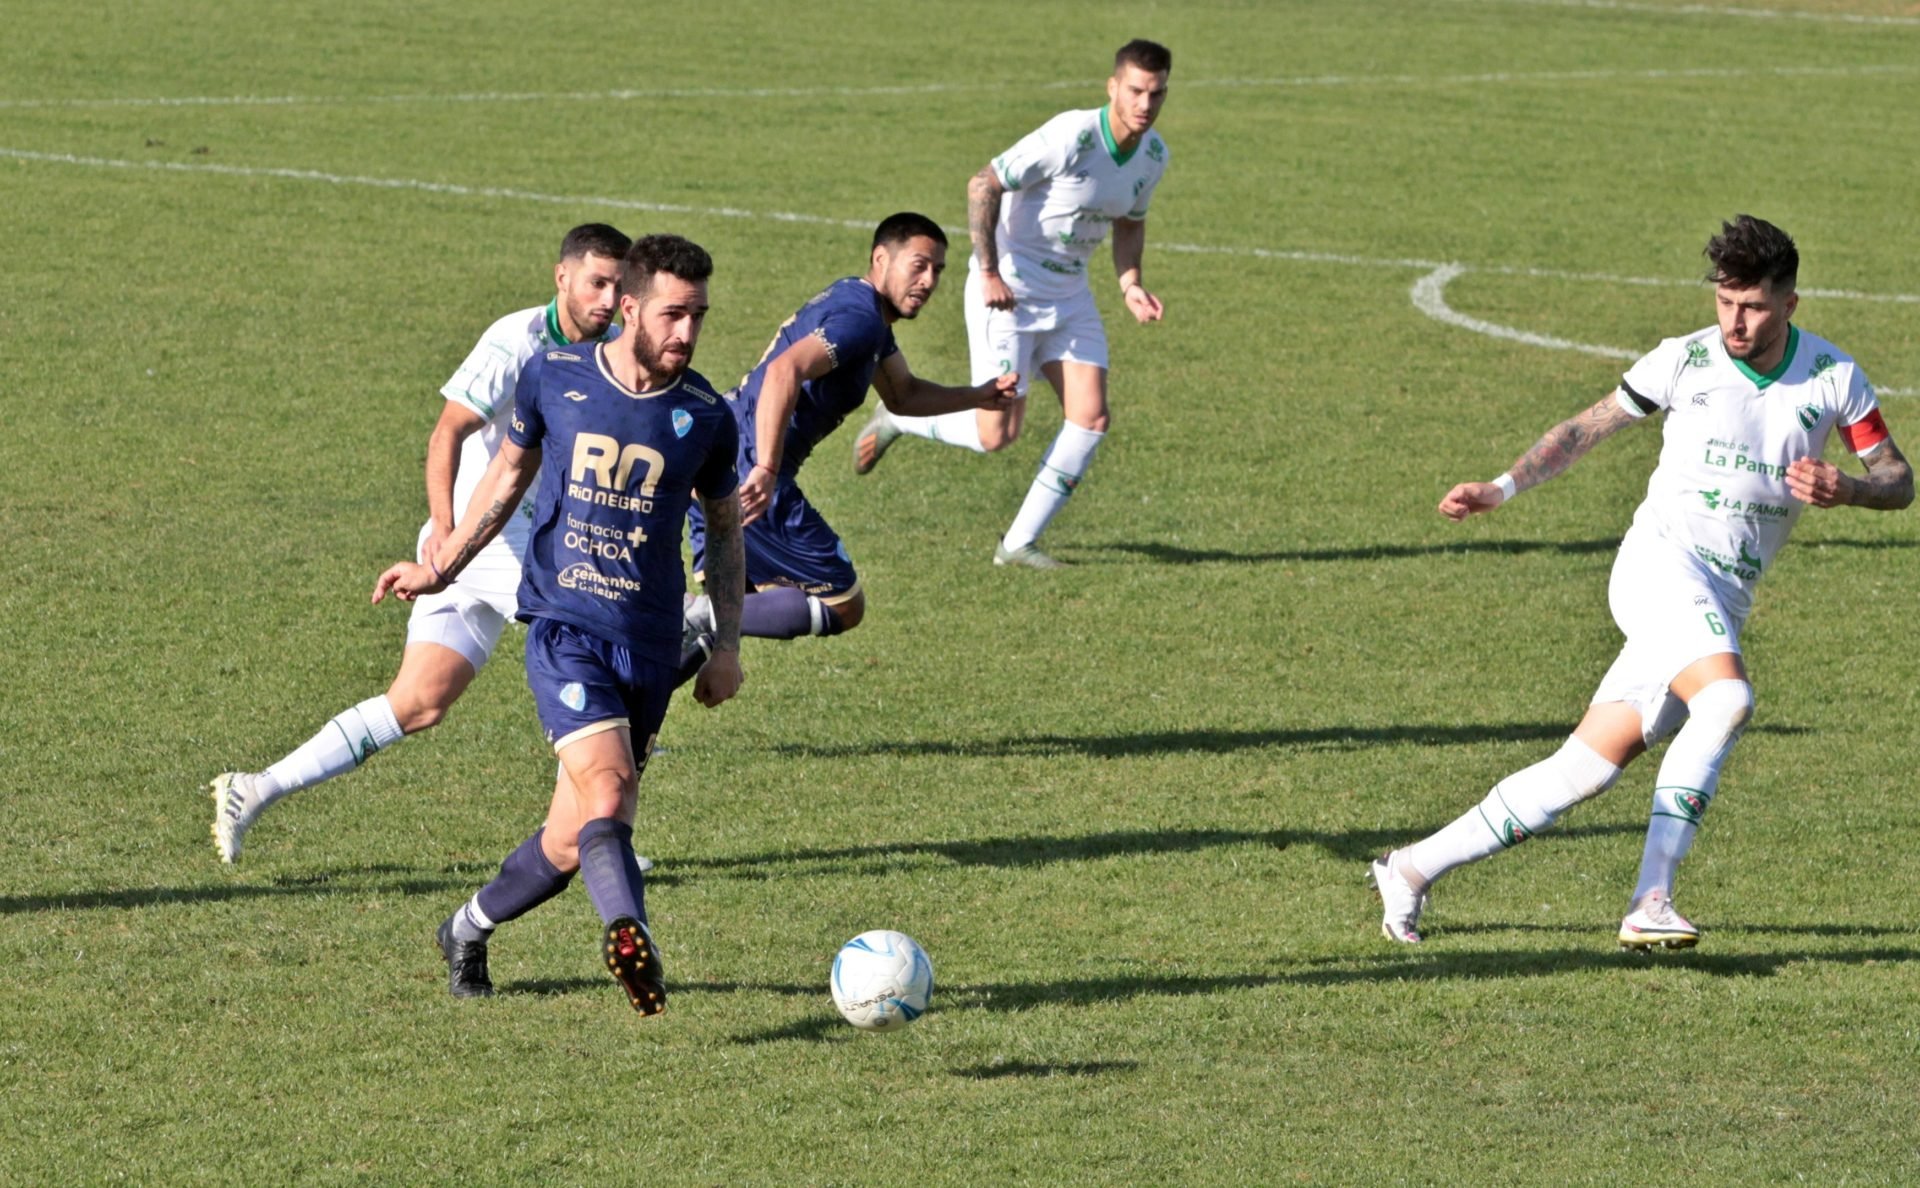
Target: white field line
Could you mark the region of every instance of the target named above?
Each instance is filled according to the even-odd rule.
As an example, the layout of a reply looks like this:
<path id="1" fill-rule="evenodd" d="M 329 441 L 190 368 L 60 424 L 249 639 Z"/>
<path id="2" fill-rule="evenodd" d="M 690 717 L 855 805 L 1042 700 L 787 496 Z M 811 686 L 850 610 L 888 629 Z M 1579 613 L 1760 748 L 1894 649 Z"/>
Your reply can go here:
<path id="1" fill-rule="evenodd" d="M 522 91 L 401 94 L 363 96 L 263 95 L 38 99 L 26 98 L 0 99 L 0 110 L 326 107 L 546 103 L 570 102 L 607 103 L 653 100 L 755 100 L 911 97 L 944 94 L 998 92 L 1012 89 L 1098 91 L 1101 79 L 1020 83 L 946 83 L 906 85 L 791 87 L 618 89 L 598 91 Z M 1402 74 L 1305 76 L 1181 80 L 1180 89 L 1279 89 L 1454 86 L 1760 78 L 1879 78 L 1920 73 L 1920 62 L 1880 65 L 1716 67 L 1629 70 L 1505 71 L 1435 75 Z"/>
<path id="2" fill-rule="evenodd" d="M 865 231 L 872 226 L 872 219 L 850 219 L 804 213 L 654 202 L 604 196 L 563 195 L 500 187 L 482 187 L 414 179 L 373 177 L 299 169 L 165 161 L 137 161 L 0 147 L 0 160 L 111 169 L 270 179 L 476 198 L 491 198 L 559 205 L 839 227 Z M 1543 268 L 1493 265 L 1480 267 L 1416 258 L 1377 258 L 1337 253 L 1270 249 L 1249 245 L 1226 246 L 1155 242 L 1157 251 L 1301 263 L 1315 263 L 1424 272 L 1410 292 L 1415 308 L 1436 320 L 1481 334 L 1550 349 L 1572 350 L 1609 357 L 1634 358 L 1634 353 L 1618 348 L 1582 344 L 1490 323 L 1456 312 L 1445 302 L 1445 286 L 1468 271 L 1648 287 L 1693 287 L 1703 282 L 1668 278 L 1629 277 Z M 1802 294 L 1837 299 L 1920 304 L 1920 295 L 1808 289 Z M 1880 389 L 1885 395 L 1911 395 L 1912 389 Z M 947 228 L 955 236 L 964 236 L 962 228 Z"/>
<path id="3" fill-rule="evenodd" d="M 1450 282 L 1474 269 L 1455 263 L 1440 266 L 1414 282 L 1409 294 L 1415 309 L 1439 322 L 1493 338 L 1546 349 L 1580 352 L 1606 358 L 1633 361 L 1643 353 L 1624 348 L 1581 343 L 1548 335 L 1538 334 L 1472 317 L 1453 309 L 1445 299 L 1445 288 Z M 1909 396 L 1920 394 L 1920 389 L 1876 387 L 1876 391 L 1882 396 Z M 1554 276 L 1568 275 L 1544 270 L 1486 269 L 1511 274 Z M 1843 291 L 1825 291 L 1824 296 L 1851 296 Z M 1890 295 L 1895 300 L 1920 300 L 1907 295 Z M 1818 291 L 1808 290 L 1810 296 Z"/>
<path id="4" fill-rule="evenodd" d="M 1896 15 L 1850 14 L 1703 4 L 1668 5 L 1632 2 L 1628 0 L 1456 0 L 1473 4 L 1500 3 L 1529 7 L 1625 12 L 1640 15 L 1791 21 L 1883 27 L 1920 27 L 1920 18 Z"/>

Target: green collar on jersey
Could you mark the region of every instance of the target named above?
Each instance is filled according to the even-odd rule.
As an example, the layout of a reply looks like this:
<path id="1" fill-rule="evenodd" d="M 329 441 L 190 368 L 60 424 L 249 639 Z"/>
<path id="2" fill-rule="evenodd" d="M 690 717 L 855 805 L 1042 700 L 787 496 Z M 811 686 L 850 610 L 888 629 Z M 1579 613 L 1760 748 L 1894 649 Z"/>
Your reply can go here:
<path id="1" fill-rule="evenodd" d="M 1104 145 L 1116 166 L 1124 166 L 1138 150 L 1139 144 L 1124 152 L 1119 149 L 1110 129 L 1109 108 L 1104 105 L 1100 110 L 1100 128 Z"/>
<path id="2" fill-rule="evenodd" d="M 549 302 L 545 312 L 545 324 L 547 333 L 554 342 L 560 344 L 570 344 L 574 341 L 566 336 L 561 327 L 558 316 L 557 296 Z M 613 330 L 613 326 L 610 321 L 607 331 L 594 341 L 607 341 Z"/>
<path id="3" fill-rule="evenodd" d="M 545 315 L 545 321 L 547 333 L 554 342 L 561 344 L 567 344 L 571 341 L 564 333 L 561 328 L 558 315 L 557 297 L 549 301 Z"/>
<path id="4" fill-rule="evenodd" d="M 1757 372 L 1744 360 L 1736 358 L 1732 360 L 1741 373 L 1763 391 L 1783 376 L 1795 357 L 1798 343 L 1798 329 L 1790 324 L 1787 342 L 1780 361 L 1768 372 L 1764 374 Z"/>

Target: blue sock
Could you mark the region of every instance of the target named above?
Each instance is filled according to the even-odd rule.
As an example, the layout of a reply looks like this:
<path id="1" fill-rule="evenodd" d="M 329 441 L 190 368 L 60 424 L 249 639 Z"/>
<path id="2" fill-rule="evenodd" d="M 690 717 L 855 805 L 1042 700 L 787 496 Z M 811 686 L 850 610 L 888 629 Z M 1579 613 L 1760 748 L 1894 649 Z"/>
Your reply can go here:
<path id="1" fill-rule="evenodd" d="M 841 631 L 839 619 L 829 608 L 801 590 L 790 587 L 777 587 L 772 589 L 746 594 L 743 606 L 741 634 L 760 638 L 789 639 L 807 635 L 832 635 Z"/>
<path id="2" fill-rule="evenodd" d="M 610 924 L 620 917 L 631 917 L 646 923 L 643 880 L 631 843 L 632 827 L 611 818 L 596 818 L 582 825 L 578 839 L 581 870 L 589 895 L 603 922 Z"/>
<path id="3" fill-rule="evenodd" d="M 499 874 L 479 891 L 472 902 L 485 915 L 485 931 L 522 915 L 557 895 L 571 882 L 574 872 L 560 872 L 545 856 L 541 843 L 544 827 L 519 845 L 502 863 Z M 463 921 L 456 920 L 456 932 L 460 932 Z"/>

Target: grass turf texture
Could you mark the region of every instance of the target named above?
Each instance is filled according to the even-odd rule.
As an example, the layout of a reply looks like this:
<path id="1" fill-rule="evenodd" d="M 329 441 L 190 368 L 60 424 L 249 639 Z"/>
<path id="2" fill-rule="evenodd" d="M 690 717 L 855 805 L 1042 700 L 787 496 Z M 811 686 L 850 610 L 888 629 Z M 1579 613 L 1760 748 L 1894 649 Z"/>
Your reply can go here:
<path id="1" fill-rule="evenodd" d="M 731 5 L 675 19 L 663 45 L 645 7 L 595 11 L 570 30 L 500 3 L 313 6 L 158 3 L 93 13 L 25 0 L 1 40 L 0 362 L 8 438 L 0 517 L 11 554 L 0 609 L 0 1088 L 9 1102 L 0 1178 L 11 1182 L 862 1181 L 1909 1181 L 1919 1173 L 1913 769 L 1912 516 L 1809 512 L 1745 634 L 1761 706 L 1680 888 L 1703 947 L 1649 961 L 1612 950 L 1639 849 L 1652 761 L 1547 838 L 1443 884 L 1424 949 L 1388 948 L 1361 880 L 1364 859 L 1450 817 L 1562 737 L 1617 646 L 1603 598 L 1611 556 L 1658 449 L 1655 430 L 1625 433 L 1546 490 L 1466 527 L 1431 511 L 1449 482 L 1494 474 L 1550 424 L 1606 391 L 1618 363 L 1477 336 L 1420 316 L 1407 291 L 1435 260 L 1556 274 L 1466 273 L 1446 293 L 1459 311 L 1534 333 L 1640 350 L 1710 319 L 1697 250 L 1720 216 L 1752 209 L 1800 238 L 1805 286 L 1909 294 L 1918 220 L 1900 160 L 1917 133 L 1920 26 L 1909 3 L 1799 3 L 1774 16 L 1680 4 L 974 5 L 930 23 L 900 7 Z M 868 624 L 844 639 L 748 646 L 745 694 L 719 713 L 677 704 L 643 792 L 638 831 L 674 1000 L 665 1019 L 640 1024 L 593 960 L 594 918 L 577 890 L 498 934 L 492 1002 L 450 1001 L 431 930 L 537 822 L 552 770 L 522 684 L 517 633 L 443 727 L 269 813 L 230 872 L 207 845 L 206 778 L 274 759 L 391 677 L 405 616 L 364 602 L 373 574 L 412 546 L 434 392 L 488 320 L 549 295 L 548 253 L 575 221 L 686 232 L 719 262 L 700 367 L 731 383 L 799 300 L 863 260 L 861 230 L 767 217 L 771 211 L 858 223 L 911 207 L 960 225 L 966 176 L 1052 112 L 1097 103 L 1106 50 L 1146 33 L 1178 53 L 1147 266 L 1168 322 L 1135 328 L 1096 269 L 1115 354 L 1116 433 L 1047 544 L 1079 566 L 1044 576 L 986 564 L 1058 419 L 1046 399 L 1013 456 L 982 459 L 908 440 L 867 480 L 850 476 L 845 431 L 810 464 L 805 484 L 854 549 L 873 601 Z M 870 926 L 913 933 L 940 971 L 934 1013 L 901 1037 L 865 1037 L 837 1021 L 824 987 L 833 950 Z M 1920 339 L 1907 301 L 1807 298 L 1798 320 L 1855 352 L 1883 387 L 1920 388 Z M 959 239 L 947 288 L 899 338 L 920 373 L 963 377 Z M 158 105 L 91 101 L 238 96 L 294 101 Z M 1895 434 L 1920 442 L 1911 399 L 1888 398 Z M 1565 273 L 1664 278 L 1668 287 L 1619 286 Z"/>

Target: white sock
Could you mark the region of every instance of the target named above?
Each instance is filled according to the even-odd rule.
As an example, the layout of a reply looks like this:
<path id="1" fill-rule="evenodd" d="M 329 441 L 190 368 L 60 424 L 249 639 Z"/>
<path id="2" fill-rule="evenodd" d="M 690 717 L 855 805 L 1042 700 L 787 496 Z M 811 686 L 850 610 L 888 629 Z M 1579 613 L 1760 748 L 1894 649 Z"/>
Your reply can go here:
<path id="1" fill-rule="evenodd" d="M 1422 888 L 1450 870 L 1511 847 L 1544 830 L 1566 810 L 1614 785 L 1622 771 L 1576 737 L 1570 737 L 1556 754 L 1500 781 L 1481 803 L 1427 838 L 1397 852 L 1398 860 L 1420 877 L 1413 881 Z"/>
<path id="2" fill-rule="evenodd" d="M 1750 685 L 1743 680 L 1723 679 L 1702 687 L 1688 704 L 1688 718 L 1669 746 L 1658 773 L 1641 867 L 1632 902 L 1637 905 L 1649 894 L 1658 890 L 1671 898 L 1676 869 L 1689 850 L 1701 819 L 1716 793 L 1720 769 L 1750 719 L 1754 702 Z"/>
<path id="3" fill-rule="evenodd" d="M 709 596 L 699 595 L 690 598 L 685 605 L 683 618 L 701 631 L 712 632 L 716 629 Z"/>
<path id="4" fill-rule="evenodd" d="M 1104 434 L 1065 421 L 1042 462 L 1022 506 L 1002 542 L 1004 548 L 1011 551 L 1033 544 L 1070 496 L 1088 470 Z"/>
<path id="5" fill-rule="evenodd" d="M 981 441 L 976 411 L 970 409 L 934 416 L 891 416 L 892 421 L 903 433 L 957 446 L 981 453 L 987 452 Z"/>
<path id="6" fill-rule="evenodd" d="M 385 694 L 362 702 L 336 715 L 315 736 L 262 773 L 255 781 L 262 807 L 290 793 L 353 770 L 373 754 L 404 736 Z"/>
<path id="7" fill-rule="evenodd" d="M 497 926 L 480 907 L 477 893 L 454 915 L 450 931 L 455 939 L 470 942 L 476 941 L 485 942 Z"/>

